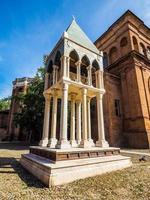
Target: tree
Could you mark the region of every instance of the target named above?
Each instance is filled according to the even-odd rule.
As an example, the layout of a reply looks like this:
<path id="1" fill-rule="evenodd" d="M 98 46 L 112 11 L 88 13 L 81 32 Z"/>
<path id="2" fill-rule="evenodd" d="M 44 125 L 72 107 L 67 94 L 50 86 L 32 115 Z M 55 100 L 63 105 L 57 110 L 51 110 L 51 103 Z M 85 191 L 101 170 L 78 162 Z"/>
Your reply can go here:
<path id="1" fill-rule="evenodd" d="M 10 97 L 6 98 L 0 99 L 0 111 L 5 110 L 9 110 L 10 108 Z"/>
<path id="2" fill-rule="evenodd" d="M 16 101 L 19 101 L 20 108 L 20 112 L 15 114 L 14 121 L 16 126 L 19 126 L 21 130 L 21 132 L 23 132 L 27 134 L 29 141 L 37 141 L 40 139 L 42 131 L 43 124 L 43 120 L 44 102 L 43 92 L 44 88 L 44 68 L 39 68 L 33 80 L 29 86 L 26 94 L 21 94 L 15 97 Z"/>

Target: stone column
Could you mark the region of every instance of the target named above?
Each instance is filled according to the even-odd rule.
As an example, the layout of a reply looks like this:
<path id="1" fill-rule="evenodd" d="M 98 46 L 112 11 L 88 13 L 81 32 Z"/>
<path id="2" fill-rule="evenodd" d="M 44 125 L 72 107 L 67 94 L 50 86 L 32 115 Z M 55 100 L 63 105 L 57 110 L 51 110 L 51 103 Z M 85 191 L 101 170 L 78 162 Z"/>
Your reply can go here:
<path id="1" fill-rule="evenodd" d="M 56 67 L 57 66 L 53 65 L 53 86 L 56 82 Z"/>
<path id="2" fill-rule="evenodd" d="M 55 69 L 55 83 L 57 83 L 58 79 L 58 66 L 56 66 Z"/>
<path id="3" fill-rule="evenodd" d="M 84 147 L 89 147 L 89 142 L 87 140 L 87 89 L 85 88 L 83 88 L 82 93 L 82 139 L 80 145 L 80 147 L 86 148 Z"/>
<path id="4" fill-rule="evenodd" d="M 91 87 L 92 83 L 92 79 L 91 70 L 92 66 L 90 64 L 87 68 L 88 72 L 88 85 L 90 85 Z"/>
<path id="5" fill-rule="evenodd" d="M 67 83 L 63 83 L 62 94 L 61 109 L 61 117 L 60 132 L 60 139 L 57 144 L 57 148 L 63 149 L 68 148 L 72 147 L 71 146 L 67 138 L 67 134 L 68 118 L 67 120 L 68 116 L 68 85 Z"/>
<path id="6" fill-rule="evenodd" d="M 61 58 L 61 72 L 63 77 L 68 78 L 69 78 L 70 66 L 70 58 L 71 57 L 63 56 Z"/>
<path id="7" fill-rule="evenodd" d="M 49 126 L 50 110 L 50 104 L 51 94 L 44 94 L 45 100 L 45 106 L 44 117 L 43 132 L 42 136 L 42 140 L 41 140 L 39 145 L 42 146 L 46 147 L 48 143 L 49 131 Z"/>
<path id="8" fill-rule="evenodd" d="M 51 134 L 50 139 L 48 145 L 48 147 L 52 148 L 56 148 L 55 147 L 57 143 L 56 135 L 57 121 L 57 91 L 54 92 L 53 101 L 52 115 L 51 130 Z"/>
<path id="9" fill-rule="evenodd" d="M 49 85 L 49 73 L 45 73 L 45 77 L 44 86 L 44 90 L 48 89 Z"/>
<path id="10" fill-rule="evenodd" d="M 67 77 L 67 57 L 66 56 L 62 56 L 61 59 L 61 71 L 62 77 Z"/>
<path id="11" fill-rule="evenodd" d="M 66 68 L 67 73 L 66 74 L 67 78 L 70 78 L 70 57 L 66 57 L 67 66 L 66 64 L 67 67 Z"/>
<path id="12" fill-rule="evenodd" d="M 76 63 L 77 69 L 77 81 L 80 82 L 81 82 L 81 61 L 79 61 Z"/>
<path id="13" fill-rule="evenodd" d="M 96 86 L 97 88 L 104 89 L 104 85 L 103 76 L 103 71 L 98 70 L 98 72 L 97 70 L 95 74 L 96 76 Z"/>
<path id="14" fill-rule="evenodd" d="M 76 94 L 71 94 L 71 127 L 70 138 L 70 142 L 72 147 L 77 147 L 77 143 L 75 137 L 75 98 Z"/>
<path id="15" fill-rule="evenodd" d="M 81 101 L 77 100 L 79 101 L 76 101 L 76 116 L 77 124 L 76 122 L 77 126 L 77 144 L 79 145 L 81 141 Z"/>
<path id="16" fill-rule="evenodd" d="M 89 145 L 94 146 L 95 146 L 93 141 L 91 137 L 91 104 L 90 106 L 91 102 L 91 98 L 89 97 L 87 97 L 87 123 L 88 137 Z"/>
<path id="17" fill-rule="evenodd" d="M 99 93 L 98 95 L 97 93 L 97 110 L 98 126 L 98 141 L 96 141 L 96 146 L 101 147 L 109 147 L 109 145 L 107 141 L 105 139 L 104 125 L 103 110 L 103 101 L 102 103 L 103 94 Z"/>

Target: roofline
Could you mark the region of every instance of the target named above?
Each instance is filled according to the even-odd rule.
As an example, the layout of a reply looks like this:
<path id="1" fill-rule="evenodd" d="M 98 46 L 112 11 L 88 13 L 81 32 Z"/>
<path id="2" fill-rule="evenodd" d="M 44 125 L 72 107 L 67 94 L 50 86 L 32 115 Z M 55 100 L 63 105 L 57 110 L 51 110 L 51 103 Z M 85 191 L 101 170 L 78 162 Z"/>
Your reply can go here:
<path id="1" fill-rule="evenodd" d="M 93 43 L 95 44 L 107 34 L 120 20 L 128 14 L 131 14 L 132 15 L 139 21 L 150 31 L 150 28 L 146 25 L 145 24 L 139 17 L 130 10 L 128 10 L 120 16 L 106 31 Z"/>

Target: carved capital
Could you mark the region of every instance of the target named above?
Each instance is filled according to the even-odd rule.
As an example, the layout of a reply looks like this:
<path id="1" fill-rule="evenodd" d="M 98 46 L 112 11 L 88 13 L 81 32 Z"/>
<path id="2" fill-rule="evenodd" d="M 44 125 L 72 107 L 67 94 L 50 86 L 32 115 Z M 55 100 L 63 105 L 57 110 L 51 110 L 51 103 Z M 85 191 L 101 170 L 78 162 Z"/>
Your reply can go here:
<path id="1" fill-rule="evenodd" d="M 49 93 L 45 93 L 43 94 L 45 98 L 45 101 L 49 102 L 51 98 L 51 94 Z"/>

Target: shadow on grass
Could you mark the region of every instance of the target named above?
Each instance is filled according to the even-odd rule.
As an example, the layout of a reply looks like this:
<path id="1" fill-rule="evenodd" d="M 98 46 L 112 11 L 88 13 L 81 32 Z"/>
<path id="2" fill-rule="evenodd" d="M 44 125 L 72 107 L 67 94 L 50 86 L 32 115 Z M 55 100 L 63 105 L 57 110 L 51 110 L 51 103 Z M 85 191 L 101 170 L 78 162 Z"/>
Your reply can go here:
<path id="1" fill-rule="evenodd" d="M 9 157 L 3 157 L 1 158 L 0 159 L 0 174 L 7 173 L 8 175 L 11 174 L 17 174 L 25 184 L 29 187 L 43 188 L 45 187 L 44 184 L 43 184 L 36 178 L 31 174 L 23 168 L 19 162 L 19 158 Z M 7 168 L 7 172 L 6 170 Z"/>
<path id="2" fill-rule="evenodd" d="M 18 143 L 19 142 L 14 143 L 8 142 L 10 143 L 0 143 L 0 149 L 13 150 L 28 150 L 29 148 L 29 144 L 25 143 L 20 143 L 22 142 Z"/>

